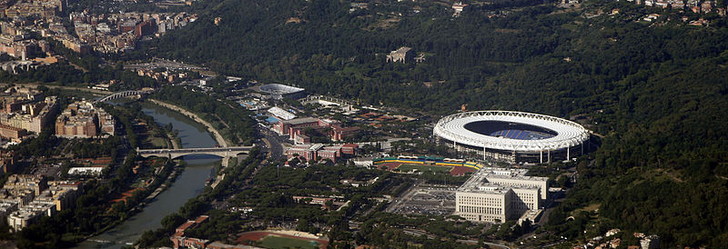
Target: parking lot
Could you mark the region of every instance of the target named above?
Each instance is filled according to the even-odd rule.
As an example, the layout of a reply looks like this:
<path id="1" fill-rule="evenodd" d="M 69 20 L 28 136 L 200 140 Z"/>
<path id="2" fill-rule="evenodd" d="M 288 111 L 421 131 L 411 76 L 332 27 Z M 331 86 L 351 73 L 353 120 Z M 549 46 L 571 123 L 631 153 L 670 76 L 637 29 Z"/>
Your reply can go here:
<path id="1" fill-rule="evenodd" d="M 415 214 L 438 215 L 447 215 L 452 214 L 455 210 L 455 193 L 456 187 L 448 187 L 420 184 L 416 184 L 402 196 L 396 199 L 387 211 L 399 214 Z"/>

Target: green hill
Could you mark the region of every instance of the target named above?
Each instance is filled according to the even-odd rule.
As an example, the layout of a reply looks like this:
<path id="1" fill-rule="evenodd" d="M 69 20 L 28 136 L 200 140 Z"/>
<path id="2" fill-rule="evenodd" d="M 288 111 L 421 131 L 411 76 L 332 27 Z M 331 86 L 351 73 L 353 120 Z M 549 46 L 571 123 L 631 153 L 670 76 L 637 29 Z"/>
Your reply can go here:
<path id="1" fill-rule="evenodd" d="M 369 2 L 368 9 L 351 9 L 348 1 L 319 0 L 297 1 L 212 0 L 193 6 L 201 15 L 199 20 L 146 46 L 156 48 L 157 55 L 206 65 L 223 73 L 300 85 L 316 93 L 405 108 L 415 108 L 441 114 L 452 112 L 466 102 L 470 109 L 510 109 L 543 113 L 565 117 L 580 115 L 591 124 L 592 129 L 605 136 L 592 164 L 579 164 L 580 179 L 574 189 L 554 214 L 548 228 L 570 238 L 581 238 L 587 223 L 564 223 L 562 219 L 589 204 L 599 204 L 598 224 L 602 230 L 612 227 L 660 235 L 663 246 L 706 246 L 717 248 L 728 243 L 728 124 L 728 28 L 724 19 L 712 15 L 710 27 L 692 27 L 679 20 L 682 14 L 637 7 L 628 3 L 588 2 L 581 9 L 565 11 L 549 5 L 534 5 L 542 2 L 518 1 L 474 6 L 455 19 L 450 8 L 437 2 Z M 385 63 L 385 54 L 405 45 L 425 55 L 425 62 L 401 64 Z M 654 24 L 636 20 L 653 11 L 664 14 Z M 620 8 L 619 14 L 607 15 L 614 8 Z M 219 26 L 212 21 L 220 16 Z"/>

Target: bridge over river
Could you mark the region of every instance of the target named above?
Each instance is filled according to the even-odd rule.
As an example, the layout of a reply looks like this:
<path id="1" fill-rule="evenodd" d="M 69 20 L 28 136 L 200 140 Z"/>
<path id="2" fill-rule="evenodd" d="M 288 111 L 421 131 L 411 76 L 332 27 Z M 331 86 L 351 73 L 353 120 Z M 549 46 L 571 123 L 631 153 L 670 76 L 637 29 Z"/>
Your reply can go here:
<path id="1" fill-rule="evenodd" d="M 171 149 L 138 149 L 137 154 L 143 157 L 155 156 L 160 157 L 167 157 L 173 159 L 184 156 L 189 155 L 213 155 L 225 158 L 238 156 L 236 155 L 241 154 L 248 154 L 253 147 L 254 146 L 235 146 L 231 147 L 222 147 L 200 148 L 193 148 Z"/>
<path id="2" fill-rule="evenodd" d="M 128 90 L 126 91 L 122 91 L 113 93 L 96 100 L 97 103 L 110 101 L 115 99 L 132 97 L 141 98 L 141 97 L 152 93 L 155 90 Z"/>

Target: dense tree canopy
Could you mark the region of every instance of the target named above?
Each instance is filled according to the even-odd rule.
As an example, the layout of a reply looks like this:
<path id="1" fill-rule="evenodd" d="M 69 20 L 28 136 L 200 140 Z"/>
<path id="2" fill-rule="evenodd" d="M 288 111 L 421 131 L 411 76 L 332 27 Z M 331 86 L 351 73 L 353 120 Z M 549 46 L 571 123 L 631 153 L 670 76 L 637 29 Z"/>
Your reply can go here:
<path id="1" fill-rule="evenodd" d="M 370 3 L 369 9 L 349 10 L 348 2 L 331 0 L 281 1 L 227 0 L 198 3 L 194 7 L 202 14 L 197 22 L 144 46 L 155 47 L 158 55 L 206 65 L 226 74 L 300 85 L 315 93 L 328 94 L 368 103 L 420 109 L 436 113 L 450 113 L 466 102 L 471 109 L 511 109 L 544 113 L 565 117 L 579 115 L 591 129 L 605 136 L 602 147 L 593 155 L 596 163 L 579 165 L 580 180 L 566 201 L 554 215 L 567 215 L 585 204 L 600 203 L 600 216 L 615 227 L 662 235 L 664 245 L 706 246 L 717 247 L 728 244 L 727 185 L 728 107 L 728 30 L 723 19 L 716 19 L 711 27 L 690 27 L 678 21 L 680 16 L 627 3 L 587 2 L 582 10 L 563 11 L 548 5 L 529 6 L 529 1 L 474 8 L 453 19 L 448 8 L 432 3 L 408 2 L 380 4 Z M 401 64 L 385 63 L 385 53 L 406 45 L 425 55 L 425 62 Z M 635 21 L 651 12 L 663 13 L 662 25 Z M 613 9 L 620 8 L 620 14 L 585 16 Z M 586 223 L 570 224 L 573 231 Z M 215 17 L 222 18 L 219 26 L 212 23 Z M 569 232 L 552 223 L 555 231 Z"/>

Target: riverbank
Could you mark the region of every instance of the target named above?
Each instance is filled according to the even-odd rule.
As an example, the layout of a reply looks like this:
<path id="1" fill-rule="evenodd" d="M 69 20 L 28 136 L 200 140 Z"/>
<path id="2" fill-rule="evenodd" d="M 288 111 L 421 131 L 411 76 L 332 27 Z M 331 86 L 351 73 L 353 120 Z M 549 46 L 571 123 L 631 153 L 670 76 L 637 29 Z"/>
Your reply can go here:
<path id="1" fill-rule="evenodd" d="M 153 201 L 161 193 L 170 187 L 171 185 L 184 170 L 185 165 L 184 161 L 179 161 L 175 162 L 170 159 L 165 160 L 161 170 L 155 172 L 151 182 L 148 182 L 145 188 L 155 189 L 145 196 L 146 197 L 128 210 L 122 219 L 117 220 L 90 234 L 82 237 L 83 239 L 76 242 L 82 242 L 104 233 L 115 228 L 129 219 L 138 213 L 142 212 L 144 207 Z M 174 133 L 165 129 L 162 129 L 158 123 L 154 122 L 150 122 L 147 126 L 147 131 L 144 133 L 150 133 L 154 130 L 159 130 L 163 131 L 167 139 L 166 144 L 176 149 L 182 148 L 181 143 Z M 133 158 L 123 157 L 126 159 L 120 164 L 125 164 L 130 163 L 125 160 L 132 160 L 132 164 L 138 162 L 138 158 Z M 141 161 L 145 161 L 149 159 L 144 159 Z M 94 241 L 100 243 L 103 241 Z"/>
<path id="2" fill-rule="evenodd" d="M 228 147 L 229 145 L 228 141 L 224 139 L 220 132 L 216 129 L 208 122 L 204 120 L 194 113 L 187 110 L 181 107 L 171 104 L 159 100 L 153 99 L 148 99 L 150 102 L 178 112 L 192 119 L 196 122 L 201 124 L 205 126 L 208 132 L 212 133 L 214 138 L 218 144 L 222 147 Z"/>
<path id="3" fill-rule="evenodd" d="M 124 219 L 107 228 L 102 232 L 98 232 L 91 238 L 78 244 L 75 248 L 80 249 L 117 249 L 130 245 L 139 239 L 143 231 L 160 227 L 162 218 L 179 210 L 189 199 L 197 196 L 202 192 L 220 161 L 206 156 L 192 156 L 184 158 L 183 166 L 176 163 L 158 180 L 159 185 L 145 199 L 140 205 L 134 207 L 132 212 Z M 149 106 L 143 107 L 142 112 L 154 118 L 156 125 L 164 125 L 171 124 L 178 131 L 179 143 L 173 143 L 172 147 L 184 148 L 205 147 L 213 147 L 216 143 L 213 134 L 192 119 L 180 112 L 155 103 L 149 103 Z M 175 140 L 173 135 L 168 133 L 166 137 Z"/>
<path id="4" fill-rule="evenodd" d="M 190 118 L 196 122 L 205 126 L 207 130 L 211 133 L 218 144 L 222 147 L 228 147 L 229 145 L 228 141 L 224 139 L 220 132 L 216 129 L 208 122 L 204 120 L 197 115 L 181 107 L 158 100 L 154 99 L 147 99 L 151 102 L 158 105 L 180 113 Z M 225 168 L 229 166 L 230 158 L 228 157 L 223 157 L 221 162 L 222 168 L 218 171 L 216 176 L 210 184 L 211 187 L 214 188 L 223 180 L 224 180 L 226 176 L 223 172 Z"/>

